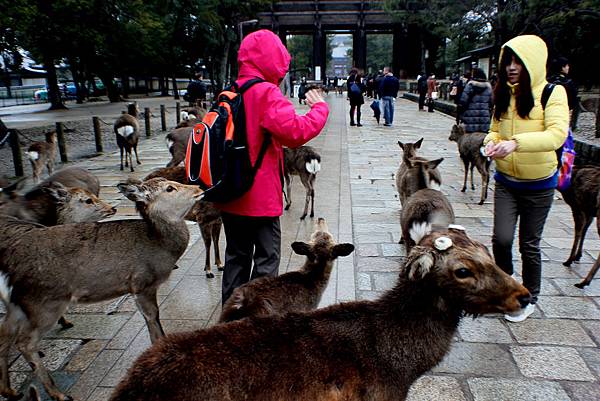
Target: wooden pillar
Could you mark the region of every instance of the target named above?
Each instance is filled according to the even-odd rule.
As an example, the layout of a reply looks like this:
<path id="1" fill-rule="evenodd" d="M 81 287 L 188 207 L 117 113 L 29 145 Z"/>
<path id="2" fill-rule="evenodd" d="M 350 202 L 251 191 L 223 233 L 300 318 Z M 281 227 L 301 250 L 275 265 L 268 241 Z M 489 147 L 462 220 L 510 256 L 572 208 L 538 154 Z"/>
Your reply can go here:
<path id="1" fill-rule="evenodd" d="M 180 123 L 181 115 L 181 106 L 180 102 L 176 102 L 176 123 L 178 124 Z"/>
<path id="2" fill-rule="evenodd" d="M 322 80 L 325 75 L 326 65 L 326 36 L 321 27 L 319 23 L 315 28 L 313 35 L 313 64 L 314 78 L 317 79 Z M 320 72 L 319 77 L 317 77 L 317 68 Z"/>
<path id="3" fill-rule="evenodd" d="M 353 35 L 353 66 L 364 71 L 366 67 L 366 48 L 367 44 L 366 39 L 366 31 L 363 27 L 359 26 Z"/>
<path id="4" fill-rule="evenodd" d="M 13 160 L 15 171 L 15 176 L 24 176 L 24 172 L 22 156 L 18 134 L 17 130 L 12 129 L 10 132 L 10 145 L 12 150 Z"/>
<path id="5" fill-rule="evenodd" d="M 102 135 L 100 124 L 99 117 L 95 116 L 93 118 L 93 127 L 95 140 L 96 150 L 99 153 L 103 153 Z"/>
<path id="6" fill-rule="evenodd" d="M 150 137 L 151 135 L 151 128 L 150 117 L 151 113 L 150 108 L 146 107 L 144 110 L 145 128 L 145 132 L 147 137 Z"/>
<path id="7" fill-rule="evenodd" d="M 166 121 L 166 110 L 165 105 L 160 105 L 160 111 L 161 123 L 161 127 L 162 131 L 166 131 L 167 130 Z"/>
<path id="8" fill-rule="evenodd" d="M 61 162 L 66 163 L 68 162 L 67 149 L 66 142 L 64 134 L 63 124 L 60 122 L 55 123 L 59 150 Z"/>

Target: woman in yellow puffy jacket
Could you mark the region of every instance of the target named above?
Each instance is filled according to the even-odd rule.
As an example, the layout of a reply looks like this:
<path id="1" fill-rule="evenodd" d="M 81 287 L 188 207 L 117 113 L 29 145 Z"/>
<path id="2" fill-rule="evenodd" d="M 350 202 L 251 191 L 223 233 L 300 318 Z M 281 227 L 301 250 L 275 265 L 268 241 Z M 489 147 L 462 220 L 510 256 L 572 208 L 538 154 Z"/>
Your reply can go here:
<path id="1" fill-rule="evenodd" d="M 493 252 L 497 264 L 508 274 L 513 274 L 512 247 L 516 226 L 519 219 L 519 249 L 521 254 L 523 283 L 532 295 L 531 302 L 517 313 L 504 316 L 508 320 L 514 322 L 524 321 L 534 311 L 541 284 L 541 254 L 539 246 L 544 225 L 553 200 L 554 190 L 557 185 L 558 175 L 556 150 L 562 146 L 568 134 L 569 112 L 566 91 L 561 85 L 555 86 L 544 108 L 541 103 L 542 92 L 547 83 L 546 76 L 547 46 L 542 39 L 533 35 L 524 35 L 513 38 L 503 45 L 500 54 L 499 79 L 494 91 L 495 106 L 490 132 L 484 141 L 486 155 L 495 159 L 496 164 L 494 206 Z"/>

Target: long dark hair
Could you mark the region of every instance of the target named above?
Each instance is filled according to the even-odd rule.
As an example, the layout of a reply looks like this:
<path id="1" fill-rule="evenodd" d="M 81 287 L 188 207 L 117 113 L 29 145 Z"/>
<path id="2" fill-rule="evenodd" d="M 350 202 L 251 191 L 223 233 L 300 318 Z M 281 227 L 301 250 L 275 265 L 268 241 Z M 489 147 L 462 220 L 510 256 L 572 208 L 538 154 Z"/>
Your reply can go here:
<path id="1" fill-rule="evenodd" d="M 531 87 L 531 81 L 530 76 L 526 68 L 521 59 L 517 56 L 513 50 L 508 47 L 504 47 L 503 53 L 498 72 L 498 81 L 494 89 L 494 96 L 495 102 L 494 117 L 498 122 L 501 118 L 502 114 L 508 110 L 511 94 L 509 86 L 507 85 L 508 79 L 506 68 L 511 63 L 513 55 L 517 63 L 523 65 L 519 80 L 519 84 L 516 88 L 515 94 L 517 114 L 522 118 L 526 118 L 534 105 L 534 100 Z"/>

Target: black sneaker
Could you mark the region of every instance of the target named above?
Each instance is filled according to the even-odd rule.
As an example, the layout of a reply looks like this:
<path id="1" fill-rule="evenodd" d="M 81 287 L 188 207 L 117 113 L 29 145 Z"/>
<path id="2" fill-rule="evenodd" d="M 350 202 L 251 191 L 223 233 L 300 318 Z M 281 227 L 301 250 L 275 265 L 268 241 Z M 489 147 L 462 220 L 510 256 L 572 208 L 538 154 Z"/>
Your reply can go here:
<path id="1" fill-rule="evenodd" d="M 350 126 L 356 126 L 356 125 L 353 121 L 352 123 L 351 121 Z"/>
<path id="2" fill-rule="evenodd" d="M 359 123 L 355 125 L 358 127 L 362 127 L 362 124 Z"/>

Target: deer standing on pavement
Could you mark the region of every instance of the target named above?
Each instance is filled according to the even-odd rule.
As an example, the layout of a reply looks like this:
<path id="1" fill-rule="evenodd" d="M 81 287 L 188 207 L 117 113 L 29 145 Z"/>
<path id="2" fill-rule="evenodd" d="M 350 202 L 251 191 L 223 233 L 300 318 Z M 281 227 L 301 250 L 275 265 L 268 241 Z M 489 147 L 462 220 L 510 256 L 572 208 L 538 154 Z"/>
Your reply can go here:
<path id="1" fill-rule="evenodd" d="M 291 194 L 291 185 L 294 174 L 299 176 L 303 185 L 306 190 L 305 205 L 303 213 L 300 219 L 303 220 L 307 216 L 309 200 L 311 204 L 311 209 L 310 218 L 314 217 L 314 186 L 317 172 L 321 170 L 321 157 L 312 146 L 301 146 L 294 149 L 288 148 L 284 148 L 284 174 L 286 185 L 286 203 L 285 210 L 289 209 L 292 203 Z"/>
<path id="2" fill-rule="evenodd" d="M 10 245 L 0 251 L 0 301 L 6 305 L 7 313 L 0 326 L 0 395 L 10 398 L 18 395 L 10 386 L 8 372 L 9 349 L 14 344 L 28 362 L 52 399 L 63 401 L 70 399 L 57 388 L 38 354 L 39 342 L 72 302 L 91 303 L 113 299 L 126 294 L 134 294 L 138 307 L 145 319 L 153 343 L 165 335 L 160 322 L 157 301 L 157 288 L 168 279 L 176 263 L 187 247 L 190 235 L 183 217 L 201 196 L 202 192 L 197 186 L 189 186 L 158 178 L 144 182 L 134 181 L 118 184 L 119 191 L 135 203 L 142 220 L 123 220 L 98 223 L 84 223 L 47 227 L 8 217 L 0 220 L 0 239 L 10 238 Z"/>
<path id="3" fill-rule="evenodd" d="M 141 164 L 138 156 L 137 147 L 139 139 L 139 131 L 138 112 L 137 105 L 131 102 L 128 106 L 128 113 L 118 117 L 113 126 L 116 137 L 117 144 L 120 150 L 121 161 L 120 170 L 123 170 L 123 153 L 125 149 L 125 167 L 130 166 L 130 171 L 134 172 L 132 157 L 132 149 L 135 153 L 137 164 Z"/>
<path id="4" fill-rule="evenodd" d="M 33 142 L 29 147 L 26 153 L 32 167 L 32 176 L 34 183 L 38 183 L 40 181 L 40 177 L 44 167 L 46 165 L 49 175 L 52 174 L 56 155 L 57 135 L 55 131 L 45 133 L 46 141 Z"/>

